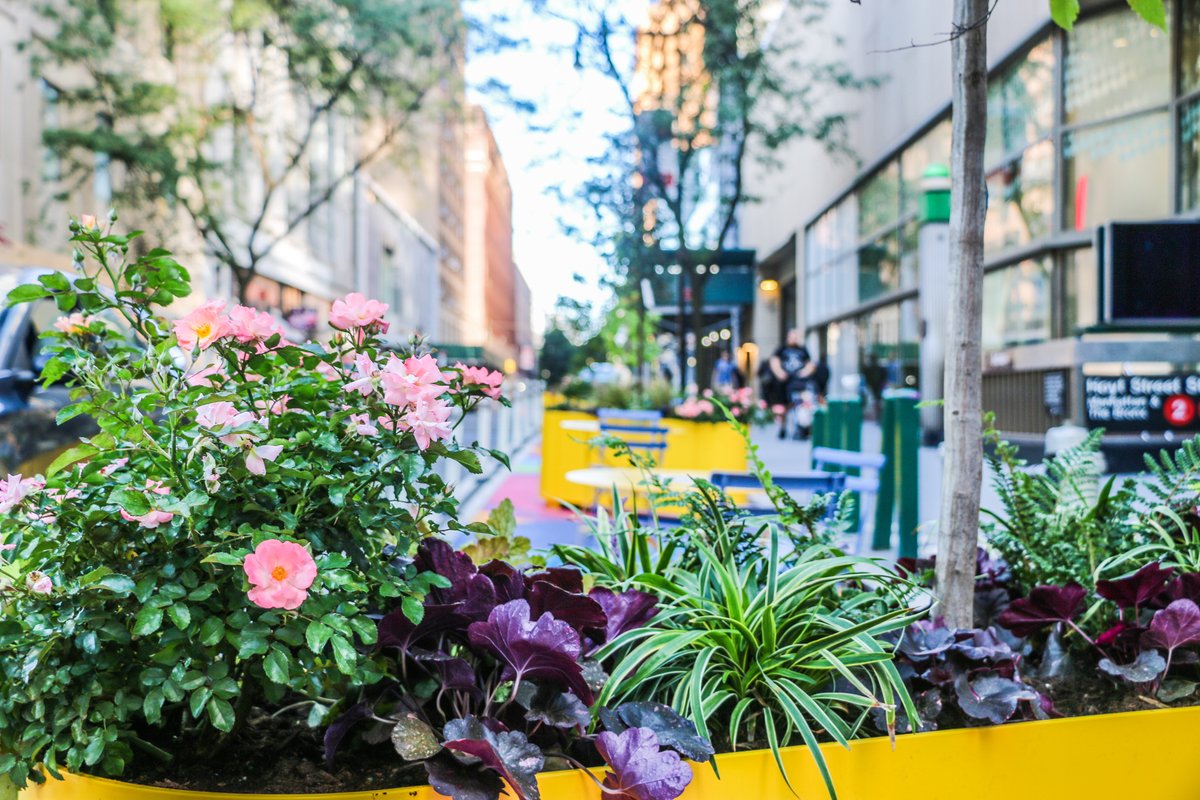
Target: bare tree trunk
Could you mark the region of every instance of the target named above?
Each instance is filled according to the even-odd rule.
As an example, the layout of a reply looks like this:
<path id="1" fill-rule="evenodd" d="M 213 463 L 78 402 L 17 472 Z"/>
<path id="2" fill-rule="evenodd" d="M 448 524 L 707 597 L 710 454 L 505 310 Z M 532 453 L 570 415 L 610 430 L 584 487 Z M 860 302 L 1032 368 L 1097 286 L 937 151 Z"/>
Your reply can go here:
<path id="1" fill-rule="evenodd" d="M 955 0 L 952 50 L 953 92 L 953 141 L 951 162 L 952 202 L 950 225 L 950 272 L 945 375 L 945 460 L 937 555 L 937 588 L 940 604 L 938 612 L 951 628 L 973 627 L 973 597 L 982 477 L 982 361 L 980 340 L 982 332 L 983 236 L 985 209 L 983 158 L 986 130 L 986 37 L 988 0 Z"/>

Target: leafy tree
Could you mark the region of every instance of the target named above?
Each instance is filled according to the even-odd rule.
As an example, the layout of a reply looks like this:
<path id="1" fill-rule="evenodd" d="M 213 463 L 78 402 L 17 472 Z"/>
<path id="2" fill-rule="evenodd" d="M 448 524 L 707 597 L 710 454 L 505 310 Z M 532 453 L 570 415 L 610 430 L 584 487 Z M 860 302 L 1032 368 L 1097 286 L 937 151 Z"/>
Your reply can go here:
<path id="1" fill-rule="evenodd" d="M 41 74 L 82 73 L 87 79 L 58 87 L 62 124 L 44 131 L 45 142 L 63 159 L 63 195 L 90 178 L 99 157 L 107 160 L 113 171 L 113 201 L 167 228 L 187 219 L 216 261 L 228 267 L 242 296 L 256 271 L 277 245 L 332 202 L 358 172 L 395 150 L 416 118 L 449 113 L 455 96 L 457 67 L 463 51 L 464 25 L 454 0 L 232 0 L 228 5 L 198 0 L 158 0 L 149 4 L 125 0 L 65 0 L 40 6 L 51 33 L 34 40 L 35 67 Z"/>
<path id="2" fill-rule="evenodd" d="M 545 334 L 542 347 L 539 356 L 539 369 L 544 379 L 550 384 L 556 384 L 560 381 L 570 372 L 572 359 L 576 349 L 561 329 L 557 327 L 551 327 Z"/>
<path id="3" fill-rule="evenodd" d="M 673 17 L 647 27 L 638 8 L 627 14 L 625 3 L 580 0 L 558 3 L 534 0 L 539 12 L 573 26 L 577 33 L 573 56 L 578 69 L 595 71 L 611 80 L 621 96 L 620 128 L 612 137 L 608 153 L 636 154 L 637 164 L 593 160 L 598 182 L 608 186 L 639 185 L 644 197 L 614 230 L 629 233 L 629 221 L 651 220 L 648 245 L 674 249 L 692 297 L 688 323 L 694 333 L 701 329 L 710 254 L 736 243 L 738 213 L 743 204 L 757 200 L 743 180 L 757 157 L 770 163 L 777 148 L 801 138 L 821 143 L 833 154 L 848 155 L 846 116 L 821 106 L 822 94 L 831 88 L 858 88 L 876 83 L 819 54 L 829 52 L 828 47 L 808 47 L 807 33 L 821 16 L 826 4 L 809 0 L 787 0 L 804 12 L 804 26 L 767 37 L 768 0 L 679 0 L 655 4 L 653 12 Z M 580 197 L 589 204 L 600 202 L 594 181 L 581 188 Z M 658 52 L 667 64 L 660 73 L 646 69 Z M 617 192 L 617 210 L 628 199 Z"/>

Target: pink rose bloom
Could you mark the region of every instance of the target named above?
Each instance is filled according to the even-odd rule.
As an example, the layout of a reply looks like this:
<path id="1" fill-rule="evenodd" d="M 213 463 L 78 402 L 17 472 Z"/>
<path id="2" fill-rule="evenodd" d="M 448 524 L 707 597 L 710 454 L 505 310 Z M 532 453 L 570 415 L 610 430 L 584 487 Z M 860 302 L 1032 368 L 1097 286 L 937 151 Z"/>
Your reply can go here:
<path id="1" fill-rule="evenodd" d="M 216 384 L 215 377 L 224 377 L 224 365 L 221 361 L 200 369 L 185 379 L 189 386 L 196 386 L 211 387 Z"/>
<path id="2" fill-rule="evenodd" d="M 244 343 L 265 340 L 278 333 L 283 333 L 274 318 L 270 313 L 245 306 L 237 305 L 229 313 L 229 332 L 238 341 Z"/>
<path id="3" fill-rule="evenodd" d="M 381 370 L 380 379 L 384 388 L 384 402 L 401 407 L 432 401 L 446 392 L 443 375 L 434 358 L 430 354 L 419 357 L 412 357 L 402 360 L 395 356 L 391 357 Z"/>
<path id="4" fill-rule="evenodd" d="M 203 478 L 206 486 L 206 490 L 211 494 L 219 490 L 220 486 L 220 474 L 217 469 L 215 461 L 211 453 L 206 453 L 202 461 L 204 469 Z"/>
<path id="5" fill-rule="evenodd" d="M 328 381 L 338 380 L 341 377 L 337 370 L 330 364 L 324 361 L 320 361 L 314 370 Z"/>
<path id="6" fill-rule="evenodd" d="M 757 407 L 762 410 L 766 410 L 768 407 L 767 400 L 761 399 L 757 401 Z"/>
<path id="7" fill-rule="evenodd" d="M 52 593 L 54 587 L 51 579 L 45 573 L 38 571 L 31 571 L 26 578 L 26 586 L 29 591 L 36 594 L 49 595 Z"/>
<path id="8" fill-rule="evenodd" d="M 700 409 L 697 402 L 693 399 L 689 398 L 675 408 L 675 412 L 676 416 L 686 419 L 692 419 L 696 417 L 700 414 Z"/>
<path id="9" fill-rule="evenodd" d="M 91 214 L 81 214 L 79 222 L 80 226 L 90 230 L 98 228 L 97 220 L 95 216 Z"/>
<path id="10" fill-rule="evenodd" d="M 466 366 L 460 363 L 455 365 L 455 368 L 461 371 L 463 384 L 481 386 L 484 394 L 493 399 L 499 399 L 501 395 L 501 388 L 504 378 L 502 373 L 482 367 Z"/>
<path id="11" fill-rule="evenodd" d="M 349 293 L 345 298 L 334 301 L 330 315 L 330 325 L 345 332 L 357 327 L 380 333 L 386 333 L 390 325 L 382 320 L 389 308 L 388 304 L 368 299 L 360 293 Z"/>
<path id="12" fill-rule="evenodd" d="M 705 389 L 701 395 L 706 398 L 710 398 L 714 396 L 713 389 Z"/>
<path id="13" fill-rule="evenodd" d="M 245 464 L 248 471 L 256 475 L 265 475 L 266 470 L 265 462 L 269 461 L 273 462 L 279 456 L 283 449 L 281 445 L 259 445 L 246 447 Z"/>
<path id="14" fill-rule="evenodd" d="M 380 371 L 378 367 L 372 360 L 369 355 L 360 353 L 356 355 L 354 360 L 355 378 L 347 383 L 344 388 L 348 392 L 356 391 L 362 396 L 368 396 L 374 391 L 379 379 Z"/>
<path id="15" fill-rule="evenodd" d="M 67 334 L 80 334 L 89 326 L 93 318 L 90 316 L 77 312 L 66 316 L 60 317 L 55 321 L 54 326 L 57 330 Z"/>
<path id="16" fill-rule="evenodd" d="M 730 410 L 735 417 L 739 417 L 743 414 L 744 410 L 741 406 L 734 405 Z"/>
<path id="17" fill-rule="evenodd" d="M 348 420 L 349 427 L 359 435 L 371 437 L 379 435 L 379 429 L 372 421 L 367 413 L 351 415 Z"/>
<path id="18" fill-rule="evenodd" d="M 142 515 L 132 515 L 124 509 L 120 509 L 120 514 L 122 518 L 128 521 L 137 521 L 142 527 L 153 529 L 169 522 L 173 519 L 174 513 L 153 509 Z"/>
<path id="19" fill-rule="evenodd" d="M 776 415 L 783 415 L 786 411 L 786 407 L 782 404 L 776 404 L 771 407 L 771 411 Z"/>
<path id="20" fill-rule="evenodd" d="M 0 513 L 7 513 L 20 504 L 27 496 L 43 487 L 45 483 L 35 478 L 24 478 L 19 474 L 14 475 L 10 474 L 4 479 L 0 481 Z"/>
<path id="21" fill-rule="evenodd" d="M 733 392 L 731 397 L 734 402 L 740 405 L 747 406 L 751 405 L 753 397 L 753 389 L 747 386 Z"/>
<path id="22" fill-rule="evenodd" d="M 203 305 L 176 321 L 173 326 L 179 346 L 186 352 L 192 353 L 198 346 L 202 351 L 229 333 L 229 321 L 225 314 L 226 305 L 223 301 L 213 300 Z"/>
<path id="23" fill-rule="evenodd" d="M 0 552 L 3 552 L 15 550 L 17 544 L 8 543 L 4 544 L 0 544 Z"/>
<path id="24" fill-rule="evenodd" d="M 243 568 L 252 586 L 248 593 L 249 600 L 262 608 L 281 608 L 291 610 L 298 608 L 308 597 L 307 591 L 317 577 L 317 568 L 314 560 L 307 550 L 299 544 L 271 539 L 259 544 L 253 553 L 245 557 Z"/>
<path id="25" fill-rule="evenodd" d="M 702 414 L 709 415 L 713 414 L 715 411 L 715 407 L 713 403 L 708 400 L 698 400 L 697 406 Z"/>
<path id="26" fill-rule="evenodd" d="M 240 412 L 230 403 L 226 401 L 219 401 L 203 405 L 197 408 L 196 420 L 198 425 L 211 431 L 216 431 L 228 428 L 237 428 L 255 421 L 259 418 L 251 412 Z M 238 432 L 225 434 L 218 437 L 222 443 L 232 446 L 240 446 L 253 437 L 249 433 Z"/>
<path id="27" fill-rule="evenodd" d="M 453 408 L 448 402 L 436 400 L 418 402 L 401 419 L 403 429 L 411 431 L 420 449 L 425 451 L 433 441 L 442 440 L 450 437 L 452 429 L 448 422 Z"/>
<path id="28" fill-rule="evenodd" d="M 289 404 L 291 399 L 290 395 L 284 394 L 273 400 L 269 401 L 256 401 L 255 405 L 260 414 L 277 416 L 287 412 L 290 408 Z"/>
<path id="29" fill-rule="evenodd" d="M 100 470 L 100 474 L 106 477 L 110 476 L 128 463 L 129 459 L 127 457 L 123 457 L 114 460 Z"/>

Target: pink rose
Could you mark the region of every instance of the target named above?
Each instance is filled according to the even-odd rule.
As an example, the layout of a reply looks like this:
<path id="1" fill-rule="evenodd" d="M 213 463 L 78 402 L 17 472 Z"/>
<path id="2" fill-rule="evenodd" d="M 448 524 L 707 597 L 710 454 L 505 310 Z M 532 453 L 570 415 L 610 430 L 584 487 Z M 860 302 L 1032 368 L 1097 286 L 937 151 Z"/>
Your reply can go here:
<path id="1" fill-rule="evenodd" d="M 169 522 L 173 519 L 174 513 L 153 509 L 142 515 L 132 515 L 124 509 L 120 509 L 120 514 L 122 518 L 128 521 L 137 521 L 142 527 L 153 529 Z"/>
<path id="2" fill-rule="evenodd" d="M 240 342 L 245 343 L 265 340 L 282 331 L 274 318 L 270 313 L 245 306 L 238 305 L 229 312 L 229 333 Z"/>
<path id="3" fill-rule="evenodd" d="M 91 214 L 82 214 L 80 217 L 79 223 L 82 228 L 90 230 L 98 228 L 97 220 L 95 216 Z"/>
<path id="4" fill-rule="evenodd" d="M 365 413 L 351 415 L 348 420 L 349 427 L 359 435 L 371 437 L 379 435 L 379 429 L 371 420 L 370 416 Z"/>
<path id="5" fill-rule="evenodd" d="M 356 391 L 362 396 L 366 397 L 374 391 L 379 379 L 380 371 L 378 367 L 372 360 L 369 355 L 360 353 L 356 355 L 354 360 L 355 378 L 347 383 L 344 388 L 348 393 Z"/>
<path id="6" fill-rule="evenodd" d="M 483 394 L 493 399 L 499 399 L 501 395 L 501 388 L 505 376 L 500 372 L 481 367 L 468 366 L 458 363 L 454 367 L 461 371 L 463 384 L 482 387 Z"/>
<path id="7" fill-rule="evenodd" d="M 401 429 L 411 431 L 420 450 L 426 450 L 433 441 L 449 438 L 453 430 L 448 422 L 453 409 L 451 405 L 444 401 L 435 399 L 428 401 L 424 400 L 416 403 L 401 419 Z"/>
<path id="8" fill-rule="evenodd" d="M 375 300 L 369 300 L 358 292 L 348 294 L 345 298 L 334 301 L 330 315 L 330 325 L 345 332 L 355 328 L 361 328 L 380 333 L 386 333 L 390 325 L 382 320 L 389 308 L 388 304 Z"/>
<path id="9" fill-rule="evenodd" d="M 246 447 L 245 464 L 248 471 L 256 475 L 266 475 L 265 462 L 269 461 L 273 462 L 279 456 L 283 449 L 281 445 L 258 445 Z"/>
<path id="10" fill-rule="evenodd" d="M 225 302 L 218 300 L 213 300 L 203 305 L 176 321 L 173 326 L 179 346 L 186 352 L 191 353 L 198 347 L 204 350 L 229 333 L 229 321 L 225 314 Z"/>
<path id="11" fill-rule="evenodd" d="M 82 334 L 94 319 L 90 316 L 77 312 L 66 316 L 60 317 L 55 321 L 54 326 L 56 329 L 66 334 Z"/>
<path id="12" fill-rule="evenodd" d="M 698 403 L 693 399 L 689 398 L 675 408 L 675 412 L 676 416 L 686 419 L 692 419 L 700 415 L 700 409 Z"/>
<path id="13" fill-rule="evenodd" d="M 218 362 L 209 365 L 188 376 L 186 380 L 189 386 L 198 386 L 211 387 L 216 384 L 215 377 L 224 377 L 224 362 Z"/>
<path id="14" fill-rule="evenodd" d="M 106 477 L 110 476 L 128 463 L 129 459 L 125 457 L 115 459 L 100 470 L 100 474 Z"/>
<path id="15" fill-rule="evenodd" d="M 381 370 L 380 379 L 384 389 L 384 401 L 389 404 L 402 407 L 431 401 L 439 397 L 447 391 L 444 381 L 444 377 L 434 358 L 430 354 L 419 357 L 412 357 L 402 360 L 395 356 L 391 357 Z"/>
<path id="16" fill-rule="evenodd" d="M 32 493 L 39 490 L 44 486 L 43 482 L 35 478 L 24 478 L 19 474 L 14 475 L 10 474 L 4 479 L 0 481 L 0 513 L 7 513 L 22 503 L 24 499 Z"/>
<path id="17" fill-rule="evenodd" d="M 36 594 L 50 595 L 54 588 L 51 578 L 44 573 L 39 571 L 31 571 L 26 578 L 26 586 L 29 591 Z"/>
<path id="18" fill-rule="evenodd" d="M 317 568 L 314 560 L 307 550 L 299 544 L 273 539 L 261 542 L 252 554 L 246 556 L 243 565 L 244 571 L 252 586 L 248 593 L 250 601 L 263 608 L 281 608 L 291 610 L 298 608 L 308 597 L 307 591 L 317 577 Z"/>

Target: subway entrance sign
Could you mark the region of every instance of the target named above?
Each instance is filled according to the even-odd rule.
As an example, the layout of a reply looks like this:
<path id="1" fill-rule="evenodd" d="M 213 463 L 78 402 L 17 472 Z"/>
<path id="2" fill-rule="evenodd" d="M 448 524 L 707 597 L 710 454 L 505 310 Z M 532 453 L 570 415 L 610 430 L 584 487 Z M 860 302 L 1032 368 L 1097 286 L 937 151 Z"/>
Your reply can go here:
<path id="1" fill-rule="evenodd" d="M 1126 376 L 1084 376 L 1084 399 L 1086 420 L 1090 428 L 1102 428 L 1111 432 L 1200 431 L 1200 373 L 1174 373 L 1165 375 Z"/>

